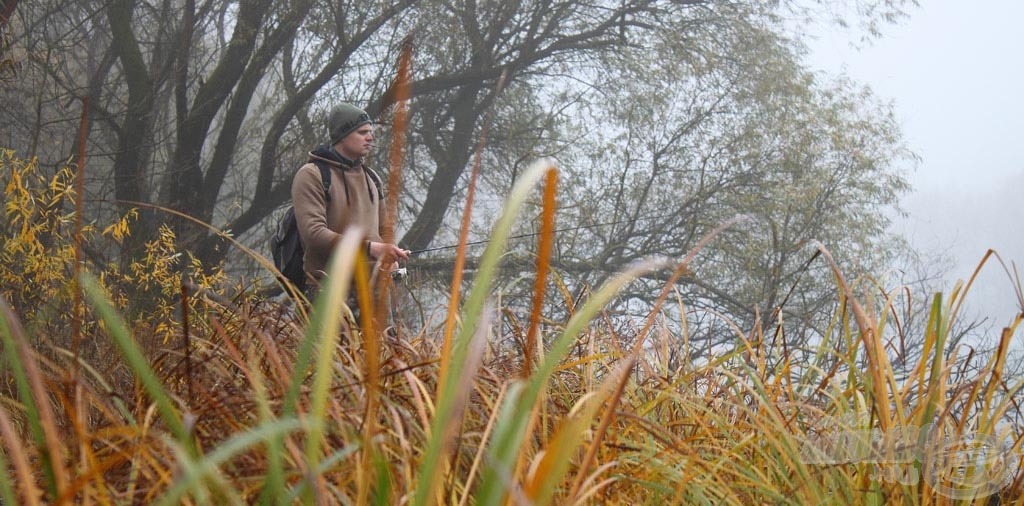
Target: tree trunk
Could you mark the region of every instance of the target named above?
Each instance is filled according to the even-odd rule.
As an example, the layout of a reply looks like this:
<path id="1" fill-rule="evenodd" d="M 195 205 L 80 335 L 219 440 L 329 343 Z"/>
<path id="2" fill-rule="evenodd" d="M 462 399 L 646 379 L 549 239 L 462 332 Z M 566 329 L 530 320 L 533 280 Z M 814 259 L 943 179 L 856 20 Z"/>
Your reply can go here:
<path id="1" fill-rule="evenodd" d="M 201 164 L 201 156 L 212 123 L 240 79 L 253 52 L 260 29 L 269 7 L 267 0 L 253 0 L 239 2 L 237 22 L 229 46 L 217 66 L 197 92 L 189 116 L 179 123 L 176 148 L 162 187 L 161 203 L 173 209 L 194 216 L 207 223 L 212 219 L 213 208 L 204 201 L 203 185 L 207 182 Z"/>
<path id="2" fill-rule="evenodd" d="M 150 150 L 149 146 L 155 95 L 153 79 L 148 72 L 140 47 L 131 26 L 131 20 L 135 5 L 134 0 L 114 0 L 109 4 L 107 12 L 110 25 L 114 52 L 121 63 L 128 89 L 127 108 L 123 124 L 119 131 L 118 150 L 114 160 L 115 188 L 115 198 L 121 202 L 146 200 L 147 192 L 145 186 L 145 159 Z M 125 210 L 132 205 L 122 204 L 121 208 Z"/>
<path id="3" fill-rule="evenodd" d="M 476 124 L 479 113 L 477 107 L 477 99 L 480 89 L 479 85 L 463 87 L 458 93 L 452 106 L 453 114 L 452 138 L 450 144 L 444 147 L 439 139 L 428 137 L 424 139 L 436 164 L 437 170 L 428 187 L 424 207 L 400 242 L 406 249 L 417 250 L 426 249 L 439 230 L 456 191 L 458 180 L 463 173 L 471 157 Z M 432 130 L 436 132 L 441 130 L 442 125 L 434 124 Z"/>

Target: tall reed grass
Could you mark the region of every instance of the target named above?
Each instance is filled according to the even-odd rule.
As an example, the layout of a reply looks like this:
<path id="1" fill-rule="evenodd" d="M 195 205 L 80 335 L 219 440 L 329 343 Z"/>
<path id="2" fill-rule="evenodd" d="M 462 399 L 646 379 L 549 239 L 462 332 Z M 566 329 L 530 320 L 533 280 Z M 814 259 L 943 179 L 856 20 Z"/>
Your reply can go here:
<path id="1" fill-rule="evenodd" d="M 184 291 L 180 300 L 187 313 L 163 323 L 179 337 L 158 348 L 120 313 L 113 289 L 90 273 L 80 275 L 88 309 L 76 314 L 84 342 L 108 342 L 117 356 L 84 356 L 69 349 L 70 335 L 34 336 L 8 302 L 0 299 L 4 391 L 0 401 L 0 498 L 4 504 L 553 504 L 992 504 L 1023 504 L 1020 467 L 1024 430 L 1008 421 L 1022 382 L 1005 374 L 1010 346 L 1024 315 L 1013 316 L 991 357 L 973 357 L 973 374 L 962 375 L 964 359 L 946 346 L 969 284 L 931 299 L 920 361 L 895 370 L 890 360 L 892 340 L 910 338 L 896 316 L 904 313 L 893 290 L 866 300 L 842 275 L 823 246 L 822 258 L 835 268 L 837 305 L 833 325 L 812 350 L 776 349 L 765 336 L 781 328 L 736 329 L 730 345 L 709 359 L 694 361 L 686 320 L 665 325 L 664 303 L 686 307 L 667 283 L 645 323 L 628 336 L 597 318 L 626 284 L 654 270 L 699 271 L 691 255 L 682 260 L 656 259 L 629 268 L 596 290 L 563 321 L 529 326 L 528 353 L 496 347 L 494 282 L 508 236 L 524 204 L 543 180 L 544 242 L 552 237 L 557 178 L 553 167 L 538 163 L 519 180 L 496 224 L 464 303 L 454 313 L 450 332 L 428 330 L 391 337 L 373 317 L 369 267 L 350 234 L 334 254 L 328 283 L 307 317 L 257 297 L 225 298 L 210 287 Z M 353 278 L 363 306 L 359 325 L 341 315 Z M 545 253 L 536 265 L 539 278 L 551 269 Z M 534 300 L 543 300 L 545 283 L 537 282 Z M 67 324 L 32 328 L 71 332 Z"/>

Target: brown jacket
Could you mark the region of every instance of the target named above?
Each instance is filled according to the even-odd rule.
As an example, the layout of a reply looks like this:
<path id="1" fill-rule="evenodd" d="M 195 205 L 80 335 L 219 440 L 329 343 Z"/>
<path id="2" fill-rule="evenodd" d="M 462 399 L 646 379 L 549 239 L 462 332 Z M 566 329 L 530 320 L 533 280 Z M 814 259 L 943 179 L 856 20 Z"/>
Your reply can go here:
<path id="1" fill-rule="evenodd" d="M 380 226 L 383 221 L 384 206 L 378 185 L 379 178 L 360 162 L 354 162 L 346 159 L 328 146 L 322 146 L 311 152 L 308 162 L 295 173 L 291 190 L 297 224 L 304 251 L 304 264 L 308 285 L 316 285 L 323 276 L 333 247 L 350 227 L 358 227 L 367 241 L 381 241 Z M 331 167 L 330 202 L 325 200 L 321 173 L 314 160 L 322 161 Z"/>

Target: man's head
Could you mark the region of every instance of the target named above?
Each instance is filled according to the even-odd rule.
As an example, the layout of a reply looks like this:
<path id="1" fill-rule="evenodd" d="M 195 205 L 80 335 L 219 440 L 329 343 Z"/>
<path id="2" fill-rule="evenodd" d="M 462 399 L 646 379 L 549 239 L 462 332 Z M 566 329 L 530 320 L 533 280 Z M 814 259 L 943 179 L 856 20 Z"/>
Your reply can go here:
<path id="1" fill-rule="evenodd" d="M 372 146 L 373 136 L 373 128 L 368 113 L 350 104 L 341 104 L 334 107 L 329 114 L 327 120 L 328 133 L 331 145 L 341 154 L 352 159 L 357 159 L 367 154 Z"/>

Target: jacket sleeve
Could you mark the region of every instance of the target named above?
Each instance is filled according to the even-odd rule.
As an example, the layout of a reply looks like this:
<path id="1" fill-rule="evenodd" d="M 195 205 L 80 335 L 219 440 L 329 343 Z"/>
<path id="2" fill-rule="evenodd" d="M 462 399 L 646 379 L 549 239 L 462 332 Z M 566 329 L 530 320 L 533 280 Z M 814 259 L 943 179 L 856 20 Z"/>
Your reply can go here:
<path id="1" fill-rule="evenodd" d="M 322 256 L 326 257 L 341 236 L 328 228 L 326 201 L 324 195 L 324 189 L 319 170 L 315 165 L 310 163 L 305 165 L 298 170 L 293 180 L 291 191 L 298 229 L 304 248 L 317 252 Z"/>

